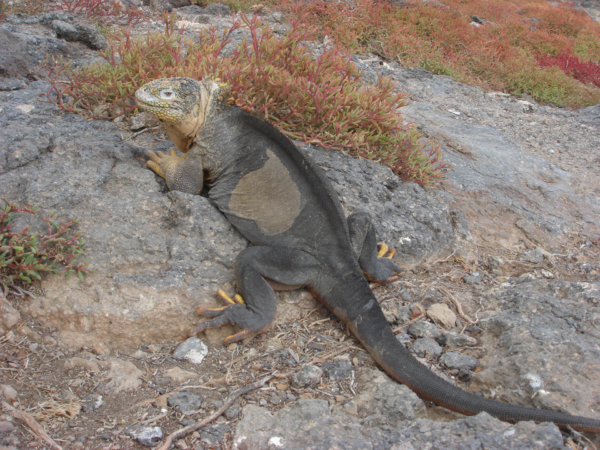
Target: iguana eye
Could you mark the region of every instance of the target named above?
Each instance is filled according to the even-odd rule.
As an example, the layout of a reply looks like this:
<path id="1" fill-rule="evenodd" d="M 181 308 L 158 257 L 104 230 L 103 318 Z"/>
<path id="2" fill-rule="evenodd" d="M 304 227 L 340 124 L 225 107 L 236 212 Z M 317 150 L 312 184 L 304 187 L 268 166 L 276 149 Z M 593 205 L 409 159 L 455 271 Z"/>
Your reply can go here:
<path id="1" fill-rule="evenodd" d="M 176 97 L 176 93 L 171 89 L 165 89 L 161 91 L 160 90 L 159 96 L 163 99 L 169 100 L 174 98 Z"/>

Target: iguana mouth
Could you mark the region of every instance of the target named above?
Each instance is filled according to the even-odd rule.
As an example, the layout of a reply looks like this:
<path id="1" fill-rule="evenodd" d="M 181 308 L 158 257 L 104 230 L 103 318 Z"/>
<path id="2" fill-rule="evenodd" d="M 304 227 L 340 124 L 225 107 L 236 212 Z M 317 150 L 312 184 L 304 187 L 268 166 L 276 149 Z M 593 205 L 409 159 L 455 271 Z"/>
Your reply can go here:
<path id="1" fill-rule="evenodd" d="M 165 109 L 178 110 L 180 109 L 173 106 L 175 105 L 171 105 L 163 102 L 157 101 L 147 101 L 136 98 L 136 102 L 139 107 L 152 108 Z"/>

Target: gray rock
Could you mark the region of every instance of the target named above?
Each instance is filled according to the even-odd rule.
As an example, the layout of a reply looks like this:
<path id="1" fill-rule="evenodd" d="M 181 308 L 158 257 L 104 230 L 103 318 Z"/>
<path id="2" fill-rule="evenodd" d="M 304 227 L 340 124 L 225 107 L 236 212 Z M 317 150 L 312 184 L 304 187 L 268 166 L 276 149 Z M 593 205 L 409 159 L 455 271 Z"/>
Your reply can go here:
<path id="1" fill-rule="evenodd" d="M 192 413 L 196 411 L 200 408 L 203 401 L 202 398 L 195 394 L 191 393 L 187 391 L 181 391 L 176 394 L 172 395 L 167 399 L 167 403 L 169 407 L 177 408 L 179 412 L 186 414 Z"/>
<path id="2" fill-rule="evenodd" d="M 499 421 L 484 413 L 475 416 L 448 422 L 437 422 L 427 419 L 400 420 L 396 426 L 374 426 L 369 424 L 369 418 L 363 420 L 339 410 L 330 412 L 327 402 L 320 400 L 300 400 L 295 404 L 273 413 L 254 404 L 244 407 L 242 420 L 238 424 L 233 440 L 233 450 L 249 449 L 264 450 L 283 447 L 287 450 L 322 449 L 338 448 L 342 449 L 371 450 L 378 449 L 419 450 L 425 448 L 434 450 L 491 448 L 498 450 L 567 450 L 562 444 L 562 437 L 558 428 L 551 424 L 536 425 L 531 422 L 510 425 Z M 395 400 L 388 395 L 386 399 Z"/>
<path id="3" fill-rule="evenodd" d="M 498 311 L 486 319 L 481 341 L 489 350 L 479 362 L 484 369 L 474 375 L 470 388 L 475 391 L 491 391 L 502 385 L 501 400 L 513 403 L 521 403 L 526 399 L 536 407 L 565 411 L 574 414 L 598 417 L 591 413 L 600 399 L 595 393 L 600 392 L 600 378 L 588 374 L 600 374 L 600 355 L 596 319 L 589 318 L 600 317 L 600 283 L 583 283 L 559 281 L 523 279 L 511 279 L 495 292 L 493 302 Z M 539 379 L 543 389 L 531 381 L 533 375 Z"/>
<path id="4" fill-rule="evenodd" d="M 234 404 L 225 411 L 223 415 L 224 415 L 227 420 L 234 420 L 238 418 L 240 414 L 241 410 L 240 406 L 236 404 Z"/>
<path id="5" fill-rule="evenodd" d="M 30 65 L 28 61 L 26 43 L 19 35 L 5 29 L 0 29 L 0 76 L 5 77 L 23 77 L 30 73 Z"/>
<path id="6" fill-rule="evenodd" d="M 320 380 L 323 374 L 323 370 L 317 366 L 312 365 L 308 365 L 299 371 L 295 373 L 291 377 L 291 383 L 294 388 L 299 389 L 306 388 L 317 384 Z"/>
<path id="7" fill-rule="evenodd" d="M 469 274 L 464 277 L 464 280 L 466 284 L 475 285 L 477 285 L 481 283 L 483 278 L 481 273 L 479 272 L 474 272 L 473 274 Z"/>
<path id="8" fill-rule="evenodd" d="M 219 445 L 224 438 L 226 433 L 230 432 L 230 426 L 226 424 L 218 424 L 216 425 L 210 425 L 201 429 L 200 432 L 200 440 L 208 446 L 212 446 Z"/>
<path id="9" fill-rule="evenodd" d="M 441 334 L 436 325 L 426 321 L 422 320 L 412 324 L 408 327 L 407 332 L 411 335 L 417 338 L 427 338 L 436 340 L 440 338 Z"/>
<path id="10" fill-rule="evenodd" d="M 161 441 L 163 437 L 162 429 L 159 427 L 133 427 L 127 431 L 127 434 L 142 445 L 150 447 L 154 447 L 158 445 Z"/>
<path id="11" fill-rule="evenodd" d="M 131 116 L 130 121 L 130 130 L 133 131 L 138 131 L 146 127 L 149 120 L 149 116 L 146 113 L 142 112 L 143 113 L 138 113 Z"/>
<path id="12" fill-rule="evenodd" d="M 519 253 L 518 259 L 536 264 L 539 264 L 543 262 L 544 258 L 542 251 L 538 246 L 536 249 L 524 252 L 520 254 Z"/>
<path id="13" fill-rule="evenodd" d="M 436 360 L 442 353 L 442 349 L 440 345 L 434 340 L 430 338 L 419 338 L 412 344 L 411 350 L 415 355 L 422 358 L 426 358 L 430 360 Z"/>
<path id="14" fill-rule="evenodd" d="M 189 16 L 205 14 L 204 9 L 198 5 L 189 5 L 187 6 L 179 7 L 176 12 L 177 16 L 182 16 L 184 15 Z"/>
<path id="15" fill-rule="evenodd" d="M 41 22 L 54 30 L 58 37 L 70 41 L 76 41 L 81 42 L 93 50 L 100 50 L 106 48 L 108 44 L 106 40 L 98 30 L 97 28 L 84 18 L 61 12 L 53 12 L 42 15 Z"/>
<path id="16" fill-rule="evenodd" d="M 208 5 L 202 9 L 204 14 L 220 16 L 231 16 L 232 12 L 228 5 L 221 2 L 216 2 L 218 3 L 213 3 Z"/>
<path id="17" fill-rule="evenodd" d="M 323 371 L 329 380 L 334 381 L 341 381 L 350 378 L 352 374 L 353 368 L 351 364 L 345 361 L 330 361 L 324 363 L 320 366 Z"/>
<path id="18" fill-rule="evenodd" d="M 11 385 L 3 384 L 1 385 L 0 386 L 0 394 L 4 400 L 9 402 L 12 403 L 17 400 L 18 396 L 18 392 Z"/>
<path id="19" fill-rule="evenodd" d="M 412 340 L 410 335 L 406 333 L 401 333 L 396 335 L 396 339 L 402 344 L 406 347 L 410 346 L 412 344 Z"/>
<path id="20" fill-rule="evenodd" d="M 444 198 L 454 199 L 469 222 L 469 233 L 487 245 L 507 247 L 518 244 L 523 237 L 544 247 L 567 241 L 568 230 L 576 232 L 583 222 L 589 230 L 597 230 L 600 223 L 600 204 L 591 198 L 577 196 L 572 186 L 578 183 L 585 189 L 591 182 L 583 176 L 579 181 L 561 168 L 560 154 L 576 149 L 583 162 L 598 144 L 586 129 L 581 129 L 575 118 L 559 116 L 565 109 L 536 106 L 527 126 L 516 126 L 515 115 L 523 114 L 523 102 L 509 96 L 505 98 L 486 93 L 481 89 L 461 84 L 448 77 L 434 75 L 422 69 L 405 69 L 391 62 L 389 74 L 398 80 L 414 102 L 401 110 L 406 120 L 415 121 L 427 136 L 437 138 L 442 144 L 445 157 L 453 166 L 447 175 L 449 184 L 454 188 L 443 193 Z M 581 121 L 593 116 L 593 114 L 581 113 Z M 592 158 L 587 158 L 587 167 L 593 167 Z M 371 68 L 379 67 L 377 61 L 368 64 Z M 534 154 L 553 159 L 554 164 Z M 568 133 L 569 139 L 562 139 L 561 133 Z M 512 220 L 505 220 L 509 214 Z"/>
<path id="21" fill-rule="evenodd" d="M 445 352 L 440 358 L 440 362 L 450 369 L 456 369 L 460 371 L 465 370 L 474 370 L 478 364 L 478 360 L 474 357 L 453 352 Z"/>
<path id="22" fill-rule="evenodd" d="M 4 78 L 0 78 L 0 91 L 9 91 L 21 89 L 26 88 L 29 83 L 26 78 L 21 79 L 17 78 L 6 78 L 2 77 Z M 0 71 L 6 70 L 0 65 Z"/>
<path id="23" fill-rule="evenodd" d="M 175 8 L 189 7 L 191 5 L 191 1 L 189 0 L 168 0 L 171 6 Z M 193 5 L 196 6 L 198 5 Z"/>
<path id="24" fill-rule="evenodd" d="M 412 420 L 418 417 L 426 417 L 427 414 L 424 402 L 413 392 L 406 386 L 400 384 L 381 374 L 381 372 L 373 371 L 376 377 L 368 384 L 366 389 L 352 400 L 350 405 L 345 408 L 348 412 L 354 410 L 362 412 L 361 417 L 366 416 L 363 420 L 363 424 L 396 426 L 400 422 L 406 420 Z"/>
<path id="25" fill-rule="evenodd" d="M 0 435 L 4 433 L 8 434 L 12 432 L 17 429 L 13 423 L 6 421 L 0 421 Z"/>
<path id="26" fill-rule="evenodd" d="M 180 361 L 186 360 L 194 364 L 200 364 L 208 353 L 208 348 L 199 338 L 195 337 L 191 337 L 179 345 L 173 354 L 173 358 Z"/>
<path id="27" fill-rule="evenodd" d="M 465 334 L 461 334 L 453 332 L 444 332 L 442 336 L 445 342 L 445 346 L 449 348 L 456 348 L 468 346 L 473 346 L 477 345 L 477 340 L 474 338 Z"/>
<path id="28" fill-rule="evenodd" d="M 90 394 L 82 399 L 83 405 L 83 411 L 88 412 L 95 411 L 103 405 L 103 399 L 101 395 L 95 394 Z"/>

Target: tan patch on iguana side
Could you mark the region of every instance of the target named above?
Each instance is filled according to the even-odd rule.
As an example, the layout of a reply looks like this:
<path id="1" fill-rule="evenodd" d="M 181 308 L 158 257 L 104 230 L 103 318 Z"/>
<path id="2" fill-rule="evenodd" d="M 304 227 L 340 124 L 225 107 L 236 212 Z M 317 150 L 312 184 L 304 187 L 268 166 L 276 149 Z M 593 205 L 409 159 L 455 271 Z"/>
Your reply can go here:
<path id="1" fill-rule="evenodd" d="M 245 219 L 253 220 L 264 234 L 268 236 L 276 235 L 289 229 L 300 212 L 301 208 L 301 195 L 297 185 L 293 180 L 290 173 L 272 151 L 267 150 L 268 159 L 263 167 L 242 177 L 232 193 L 228 206 L 231 213 Z"/>

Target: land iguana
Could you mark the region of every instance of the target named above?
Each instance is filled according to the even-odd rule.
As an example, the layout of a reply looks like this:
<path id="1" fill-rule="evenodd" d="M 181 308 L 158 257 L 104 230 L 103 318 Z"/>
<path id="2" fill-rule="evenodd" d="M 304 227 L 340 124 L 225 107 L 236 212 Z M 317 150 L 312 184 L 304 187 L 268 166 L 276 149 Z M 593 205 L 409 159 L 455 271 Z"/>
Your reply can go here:
<path id="1" fill-rule="evenodd" d="M 524 421 L 549 422 L 583 431 L 600 432 L 600 421 L 553 411 L 518 406 L 487 399 L 467 392 L 445 381 L 416 360 L 396 338 L 387 322 L 367 279 L 386 283 L 400 268 L 378 251 L 375 229 L 367 213 L 359 212 L 346 217 L 336 194 L 323 172 L 279 130 L 227 101 L 227 89 L 211 80 L 197 81 L 188 77 L 153 80 L 135 92 L 139 109 L 156 116 L 163 124 L 181 156 L 172 148 L 169 154 L 149 152 L 148 167 L 166 180 L 169 189 L 198 194 L 206 184 L 209 198 L 238 230 L 253 244 L 238 255 L 234 263 L 234 274 L 244 302 L 228 299 L 228 305 L 221 308 L 200 308 L 198 312 L 212 319 L 197 326 L 193 334 L 228 323 L 241 327 L 241 331 L 227 338 L 226 343 L 234 342 L 266 330 L 275 316 L 276 300 L 274 289 L 306 287 L 338 317 L 343 321 L 383 369 L 398 381 L 406 385 L 423 398 L 456 412 L 471 415 L 484 411 L 499 419 L 510 422 Z"/>

